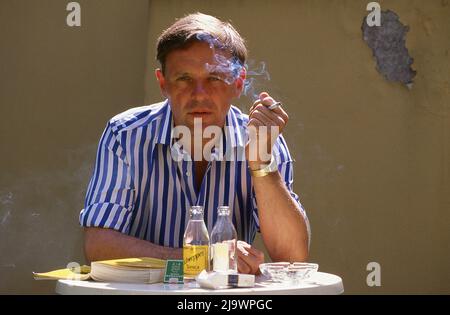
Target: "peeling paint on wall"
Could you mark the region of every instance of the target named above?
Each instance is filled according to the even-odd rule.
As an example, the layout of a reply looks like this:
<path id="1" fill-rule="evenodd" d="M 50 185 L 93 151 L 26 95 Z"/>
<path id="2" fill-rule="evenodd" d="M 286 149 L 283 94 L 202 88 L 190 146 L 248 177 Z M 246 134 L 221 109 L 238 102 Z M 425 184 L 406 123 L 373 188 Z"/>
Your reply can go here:
<path id="1" fill-rule="evenodd" d="M 405 84 L 408 88 L 412 88 L 413 79 L 416 75 L 416 71 L 412 70 L 411 65 L 414 60 L 410 56 L 405 44 L 406 40 L 406 34 L 409 30 L 409 27 L 402 24 L 399 19 L 398 15 L 392 11 L 389 10 L 381 12 L 381 26 L 368 26 L 364 16 L 362 27 L 363 37 L 364 40 L 372 50 L 377 63 L 377 70 L 389 81 L 397 81 Z"/>

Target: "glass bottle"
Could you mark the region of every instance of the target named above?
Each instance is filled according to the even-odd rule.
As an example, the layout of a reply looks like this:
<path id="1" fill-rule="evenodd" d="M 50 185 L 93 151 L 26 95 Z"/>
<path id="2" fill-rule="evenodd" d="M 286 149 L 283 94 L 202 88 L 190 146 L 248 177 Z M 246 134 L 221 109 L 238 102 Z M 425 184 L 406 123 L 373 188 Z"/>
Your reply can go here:
<path id="1" fill-rule="evenodd" d="M 227 206 L 218 207 L 218 218 L 213 228 L 211 235 L 211 252 L 213 268 L 213 271 L 237 273 L 237 259 L 236 255 L 237 235 L 236 230 L 231 220 L 230 213 L 230 208 Z"/>
<path id="2" fill-rule="evenodd" d="M 202 206 L 192 206 L 190 209 L 190 220 L 189 220 L 184 234 L 183 245 L 184 275 L 186 279 L 194 279 L 201 271 L 205 270 L 209 271 L 209 247 L 210 243 L 208 231 L 205 224 L 203 215 L 204 211 Z"/>

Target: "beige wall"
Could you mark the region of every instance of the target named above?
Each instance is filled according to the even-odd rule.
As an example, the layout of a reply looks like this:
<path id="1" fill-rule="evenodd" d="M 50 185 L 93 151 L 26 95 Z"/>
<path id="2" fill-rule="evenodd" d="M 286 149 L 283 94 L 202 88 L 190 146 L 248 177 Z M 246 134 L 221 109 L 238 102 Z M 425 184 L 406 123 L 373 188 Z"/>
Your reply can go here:
<path id="1" fill-rule="evenodd" d="M 143 80 L 145 64 L 148 0 L 135 0 L 81 1 L 81 28 L 69 28 L 66 23 L 66 4 L 70 1 L 50 0 L 41 1 L 1 0 L 0 5 L 1 62 L 0 107 L 0 166 L 0 293 L 54 293 L 54 283 L 33 281 L 31 271 L 46 271 L 63 267 L 70 261 L 83 263 L 82 234 L 77 220 L 94 162 L 97 143 L 108 119 L 129 107 L 142 105 L 145 93 Z"/>
<path id="2" fill-rule="evenodd" d="M 0 4 L 1 63 L 0 106 L 0 166 L 0 293 L 52 293 L 54 283 L 32 281 L 30 271 L 45 271 L 64 266 L 71 261 L 83 262 L 81 232 L 77 219 L 92 168 L 97 142 L 108 118 L 127 108 L 161 100 L 153 75 L 155 38 L 175 18 L 194 11 L 209 13 L 232 21 L 248 42 L 251 59 L 266 62 L 272 79 L 265 87 L 284 103 L 291 117 L 285 135 L 295 158 L 295 188 L 308 212 L 312 227 L 311 260 L 319 263 L 321 270 L 343 276 L 346 293 L 450 293 L 449 262 L 450 190 L 449 175 L 450 117 L 449 60 L 450 2 L 443 0 L 379 1 L 383 9 L 396 11 L 403 23 L 410 26 L 407 45 L 418 73 L 412 91 L 399 84 L 386 82 L 376 70 L 371 51 L 362 39 L 361 26 L 367 1 L 262 1 L 252 0 L 230 1 L 137 1 L 115 0 L 79 1 L 82 8 L 82 27 L 77 29 L 66 27 L 65 1 L 52 0 L 38 1 L 2 0 Z M 371 288 L 366 285 L 366 265 L 372 260 L 381 264 L 381 288 Z M 250 99 L 243 97 L 236 104 L 247 111 Z"/>
<path id="3" fill-rule="evenodd" d="M 407 38 L 407 47 L 415 60 L 414 67 L 418 72 L 413 89 L 409 90 L 402 85 L 388 82 L 376 71 L 371 51 L 362 39 L 361 25 L 368 1 L 262 1 L 258 0 L 236 1 L 151 1 L 149 13 L 149 50 L 153 49 L 157 35 L 177 17 L 198 11 L 231 20 L 248 42 L 251 59 L 257 62 L 264 61 L 272 78 L 266 89 L 284 102 L 290 116 L 285 136 L 296 160 L 295 173 L 295 189 L 308 213 L 312 227 L 311 260 L 319 263 L 323 271 L 343 276 L 346 293 L 450 292 L 450 276 L 446 268 L 450 263 L 450 254 L 446 247 L 450 240 L 450 205 L 449 164 L 450 127 L 449 120 L 450 96 L 449 92 L 450 6 L 447 1 L 379 1 L 383 10 L 390 9 L 396 12 L 403 23 L 411 26 Z M 381 264 L 382 285 L 379 289 L 366 286 L 366 266 L 371 260 Z M 151 72 L 147 78 L 146 102 L 151 103 L 160 97 Z M 250 99 L 243 96 L 237 103 L 245 110 L 249 109 Z M 148 53 L 149 72 L 155 65 L 154 54 Z"/>

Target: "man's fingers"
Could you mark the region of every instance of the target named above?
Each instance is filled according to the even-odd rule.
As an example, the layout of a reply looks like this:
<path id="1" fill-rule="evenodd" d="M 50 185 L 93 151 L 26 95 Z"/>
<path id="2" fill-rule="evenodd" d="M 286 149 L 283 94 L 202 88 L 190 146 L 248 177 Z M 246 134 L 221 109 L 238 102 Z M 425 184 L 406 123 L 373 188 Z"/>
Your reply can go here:
<path id="1" fill-rule="evenodd" d="M 262 126 L 266 125 L 258 119 L 254 117 L 252 118 L 248 121 L 248 126 L 251 126 L 252 125 L 256 127 Z"/>
<path id="2" fill-rule="evenodd" d="M 238 253 L 239 255 L 239 252 L 243 253 L 245 255 L 249 255 L 248 249 L 252 248 L 250 247 L 252 246 L 243 241 L 237 241 L 237 245 Z"/>
<path id="3" fill-rule="evenodd" d="M 249 256 L 254 256 L 256 257 L 255 253 L 259 251 L 251 247 L 251 245 L 243 241 L 239 241 L 237 242 L 237 246 L 238 252 L 237 250 L 238 256 L 244 256 L 246 257 Z"/>
<path id="4" fill-rule="evenodd" d="M 289 119 L 288 115 L 285 110 L 284 110 L 282 105 L 270 111 L 280 117 L 287 123 L 288 119 Z"/>
<path id="5" fill-rule="evenodd" d="M 249 251 L 246 251 L 248 250 L 244 248 L 240 248 L 238 251 L 238 257 L 240 254 L 246 256 L 250 255 Z"/>
<path id="6" fill-rule="evenodd" d="M 261 92 L 259 95 L 259 99 L 262 100 L 270 95 L 268 94 L 270 93 L 268 93 L 264 91 L 265 92 Z"/>
<path id="7" fill-rule="evenodd" d="M 259 269 L 259 261 L 252 255 L 248 255 L 248 256 L 241 254 L 243 253 L 238 253 L 238 267 L 239 269 L 239 264 L 241 264 L 243 269 L 248 270 L 247 273 L 256 274 Z"/>
<path id="8" fill-rule="evenodd" d="M 251 265 L 255 267 L 255 272 L 258 273 L 259 273 L 259 265 L 263 263 L 264 263 L 265 259 L 264 253 L 261 251 L 253 247 L 249 247 L 251 248 L 247 248 L 248 254 L 249 252 L 249 259 L 247 259 L 251 264 Z"/>
<path id="9" fill-rule="evenodd" d="M 249 112 L 253 112 L 252 111 L 257 105 L 261 104 L 261 100 L 257 99 L 259 100 L 254 101 L 254 102 L 250 108 Z"/>
<path id="10" fill-rule="evenodd" d="M 241 273 L 247 274 L 251 274 L 251 268 L 242 258 L 238 256 L 238 272 Z"/>
<path id="11" fill-rule="evenodd" d="M 269 106 L 276 102 L 275 101 L 267 92 L 261 92 L 258 99 L 254 101 L 253 106 L 252 104 L 251 109 L 255 107 L 259 104 L 263 104 L 268 107 Z"/>
<path id="12" fill-rule="evenodd" d="M 264 253 L 261 251 L 253 247 L 251 247 L 247 249 L 248 253 L 253 256 L 259 261 L 264 261 Z"/>
<path id="13" fill-rule="evenodd" d="M 238 241 L 237 244 L 238 252 L 237 250 L 238 265 L 238 269 L 245 273 L 258 274 L 259 272 L 259 265 L 264 263 L 264 253 L 261 251 L 253 247 L 247 243 L 243 241 Z M 242 266 L 241 269 L 239 269 L 239 264 Z"/>
<path id="14" fill-rule="evenodd" d="M 259 119 L 264 122 L 269 126 L 273 125 L 276 126 L 284 126 L 285 124 L 285 119 L 284 121 L 285 116 L 281 114 L 281 115 L 276 113 L 272 110 L 270 110 L 265 106 L 261 104 L 256 107 L 250 112 L 249 117 L 254 117 L 254 115 L 258 114 L 261 114 L 264 119 Z"/>
<path id="15" fill-rule="evenodd" d="M 261 104 L 261 100 L 257 99 L 259 100 L 254 101 L 253 105 L 251 106 L 254 107 L 255 107 L 259 104 Z"/>
<path id="16" fill-rule="evenodd" d="M 260 105 L 259 107 L 263 107 L 267 108 L 269 107 L 276 102 L 273 98 L 269 97 L 265 98 L 263 102 L 261 99 L 255 101 L 251 107 L 249 111 L 251 113 L 254 109 Z"/>
<path id="17" fill-rule="evenodd" d="M 279 126 L 280 123 L 276 117 L 271 117 L 261 111 L 255 110 L 252 114 L 251 118 L 255 118 L 262 122 L 265 126 L 269 127 L 274 126 Z M 284 121 L 282 123 L 284 126 Z"/>
<path id="18" fill-rule="evenodd" d="M 257 110 L 261 111 L 273 120 L 278 121 L 279 125 L 283 122 L 286 124 L 289 118 L 286 112 L 281 105 L 276 108 L 271 110 L 267 108 L 273 104 L 277 102 L 265 92 L 264 92 L 260 94 L 260 99 L 256 100 L 251 107 L 249 111 L 249 116 L 251 116 L 254 111 Z"/>
<path id="19" fill-rule="evenodd" d="M 238 240 L 237 242 L 237 246 L 242 247 L 249 248 L 252 246 L 244 241 Z"/>
<path id="20" fill-rule="evenodd" d="M 260 104 L 267 108 L 267 110 L 276 115 L 281 117 L 286 123 L 288 119 L 288 116 L 286 112 L 283 108 L 283 105 L 281 105 L 273 109 L 268 109 L 271 105 L 275 103 L 275 101 L 271 101 L 269 102 Z M 256 109 L 256 105 L 255 108 L 252 110 Z"/>
<path id="21" fill-rule="evenodd" d="M 262 104 L 266 106 L 269 106 L 276 102 L 274 98 L 270 96 L 267 96 L 265 97 L 261 99 L 260 99 Z"/>

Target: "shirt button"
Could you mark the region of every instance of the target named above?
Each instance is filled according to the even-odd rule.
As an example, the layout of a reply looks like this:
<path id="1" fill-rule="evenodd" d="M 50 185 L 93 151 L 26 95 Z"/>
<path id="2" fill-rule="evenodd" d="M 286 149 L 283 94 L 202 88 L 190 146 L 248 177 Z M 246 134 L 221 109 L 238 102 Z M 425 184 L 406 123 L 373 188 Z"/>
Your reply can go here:
<path id="1" fill-rule="evenodd" d="M 186 173 L 186 176 L 190 176 L 190 172 L 188 170 Z"/>

